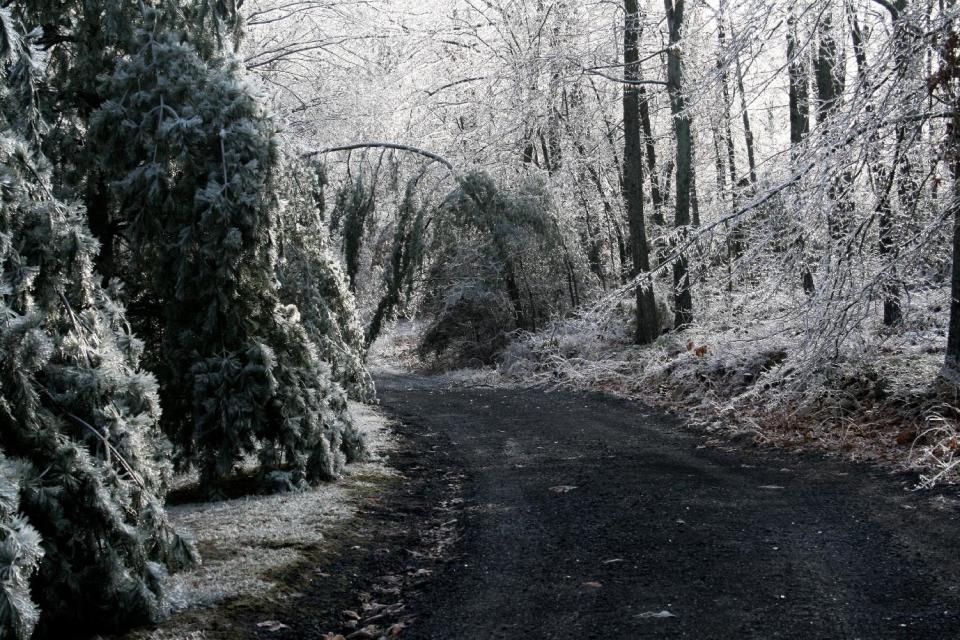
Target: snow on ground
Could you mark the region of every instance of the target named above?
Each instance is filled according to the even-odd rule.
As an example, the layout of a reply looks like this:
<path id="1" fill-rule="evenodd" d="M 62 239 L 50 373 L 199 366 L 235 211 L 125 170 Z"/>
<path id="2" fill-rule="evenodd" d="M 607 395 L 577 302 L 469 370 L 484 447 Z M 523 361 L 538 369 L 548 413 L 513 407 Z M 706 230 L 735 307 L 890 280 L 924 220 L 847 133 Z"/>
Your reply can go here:
<path id="1" fill-rule="evenodd" d="M 384 456 L 391 448 L 393 439 L 386 419 L 373 407 L 351 402 L 350 409 L 359 428 L 365 435 L 371 455 L 367 461 L 348 465 L 341 481 L 321 485 L 308 491 L 261 496 L 257 495 L 223 501 L 168 506 L 168 514 L 177 528 L 193 535 L 204 558 L 201 567 L 169 577 L 166 587 L 175 611 L 213 605 L 229 598 L 244 597 L 267 598 L 277 585 L 267 577 L 276 570 L 304 559 L 304 551 L 322 546 L 326 531 L 356 514 L 358 493 L 395 474 L 385 463 Z M 182 633 L 162 628 L 135 633 L 130 640 L 167 640 L 184 637 Z"/>

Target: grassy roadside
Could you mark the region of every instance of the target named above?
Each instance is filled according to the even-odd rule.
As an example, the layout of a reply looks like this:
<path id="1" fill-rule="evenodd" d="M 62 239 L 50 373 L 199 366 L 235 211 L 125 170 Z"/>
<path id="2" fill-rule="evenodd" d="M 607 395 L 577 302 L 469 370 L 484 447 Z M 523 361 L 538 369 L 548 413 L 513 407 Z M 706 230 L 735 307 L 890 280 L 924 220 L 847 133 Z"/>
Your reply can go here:
<path id="1" fill-rule="evenodd" d="M 298 628 L 294 613 L 307 588 L 317 589 L 316 583 L 325 583 L 333 601 L 353 576 L 341 576 L 336 568 L 343 553 L 362 542 L 363 532 L 357 516 L 380 500 L 380 496 L 398 482 L 398 474 L 387 462 L 397 443 L 386 420 L 372 407 L 352 403 L 351 411 L 372 452 L 368 461 L 348 466 L 341 480 L 301 492 L 246 496 L 218 502 L 196 502 L 171 505 L 167 512 L 178 529 L 190 532 L 196 540 L 204 563 L 195 569 L 168 577 L 166 587 L 175 612 L 159 627 L 134 630 L 111 640 L 202 640 L 276 637 L 284 631 Z M 190 486 L 180 486 L 180 494 L 191 495 Z M 319 602 L 311 602 L 311 607 L 323 609 Z"/>

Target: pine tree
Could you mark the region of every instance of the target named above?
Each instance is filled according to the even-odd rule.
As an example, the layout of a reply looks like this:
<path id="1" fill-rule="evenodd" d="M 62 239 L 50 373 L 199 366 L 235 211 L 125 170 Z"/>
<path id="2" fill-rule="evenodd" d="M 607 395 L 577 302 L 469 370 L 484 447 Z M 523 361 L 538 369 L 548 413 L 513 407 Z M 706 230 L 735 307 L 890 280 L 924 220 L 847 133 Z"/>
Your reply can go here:
<path id="1" fill-rule="evenodd" d="M 38 622 L 40 612 L 30 593 L 30 580 L 37 570 L 43 555 L 39 534 L 21 514 L 20 498 L 26 479 L 35 473 L 28 463 L 9 461 L 0 454 L 0 567 L 5 578 L 0 588 L 0 637 L 24 640 L 30 637 Z"/>
<path id="2" fill-rule="evenodd" d="M 0 551 L 0 572 L 4 577 L 0 607 L 0 636 L 26 639 L 37 626 L 50 636 L 58 629 L 109 629 L 158 620 L 167 609 L 159 581 L 166 570 L 177 570 L 197 562 L 195 550 L 169 526 L 161 504 L 169 473 L 169 445 L 160 432 L 156 379 L 139 367 L 143 344 L 130 333 L 123 309 L 94 277 L 93 264 L 98 246 L 85 224 L 83 208 L 53 196 L 49 165 L 36 148 L 45 127 L 35 100 L 38 69 L 32 44 L 40 35 L 36 30 L 26 37 L 10 10 L 0 10 L 2 77 L 0 84 Z"/>
<path id="3" fill-rule="evenodd" d="M 323 220 L 322 169 L 308 166 L 284 153 L 282 170 L 278 174 L 279 200 L 284 207 L 279 216 L 280 232 L 278 236 L 279 254 L 278 278 L 280 283 L 279 297 L 283 303 L 295 305 L 299 311 L 302 323 L 310 338 L 318 346 L 321 359 L 330 365 L 333 377 L 344 389 L 350 398 L 362 402 L 375 402 L 374 382 L 364 365 L 366 346 L 355 308 L 354 296 L 337 261 L 330 253 L 328 230 Z"/>
<path id="4" fill-rule="evenodd" d="M 179 34 L 154 27 L 157 15 L 149 12 L 137 37 L 138 47 L 105 81 L 100 91 L 107 99 L 91 120 L 91 133 L 104 174 L 110 178 L 119 216 L 128 225 L 127 237 L 139 251 L 133 258 L 134 270 L 144 273 L 144 295 L 161 309 L 157 341 L 151 347 L 155 371 L 161 380 L 167 432 L 182 446 L 187 458 L 200 464 L 204 485 L 213 491 L 246 454 L 259 453 L 265 471 L 286 466 L 296 483 L 336 477 L 343 463 L 362 455 L 362 445 L 345 412 L 343 393 L 302 324 L 299 308 L 281 303 L 278 288 L 279 179 L 282 170 L 275 127 L 237 62 L 231 58 L 203 60 L 196 49 Z"/>

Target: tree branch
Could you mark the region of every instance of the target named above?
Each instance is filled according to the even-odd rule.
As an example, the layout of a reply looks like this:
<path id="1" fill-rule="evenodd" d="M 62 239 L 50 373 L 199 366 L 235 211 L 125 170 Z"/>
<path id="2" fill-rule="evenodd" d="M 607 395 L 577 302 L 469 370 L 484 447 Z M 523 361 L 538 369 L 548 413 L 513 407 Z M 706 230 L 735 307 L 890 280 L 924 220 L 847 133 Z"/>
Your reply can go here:
<path id="1" fill-rule="evenodd" d="M 633 80 L 624 78 L 620 78 L 609 75 L 594 69 L 584 69 L 583 73 L 590 75 L 594 75 L 599 76 L 611 81 L 626 85 L 657 85 L 666 86 L 669 84 L 665 81 L 655 80 Z"/>
<path id="2" fill-rule="evenodd" d="M 900 16 L 899 10 L 892 3 L 887 0 L 872 0 L 886 9 L 891 15 L 894 21 L 898 20 Z"/>
<path id="3" fill-rule="evenodd" d="M 436 89 L 424 91 L 427 96 L 431 97 L 444 90 L 461 84 L 488 79 L 485 75 L 484 76 L 476 77 L 467 78 L 448 83 Z"/>
<path id="4" fill-rule="evenodd" d="M 453 173 L 457 173 L 451 162 L 439 155 L 429 151 L 415 147 L 396 143 L 382 142 L 361 142 L 353 144 L 322 149 L 308 152 L 302 155 L 302 158 L 309 158 L 318 155 L 342 151 L 347 151 L 364 148 L 380 148 L 400 150 L 420 155 L 443 165 Z"/>

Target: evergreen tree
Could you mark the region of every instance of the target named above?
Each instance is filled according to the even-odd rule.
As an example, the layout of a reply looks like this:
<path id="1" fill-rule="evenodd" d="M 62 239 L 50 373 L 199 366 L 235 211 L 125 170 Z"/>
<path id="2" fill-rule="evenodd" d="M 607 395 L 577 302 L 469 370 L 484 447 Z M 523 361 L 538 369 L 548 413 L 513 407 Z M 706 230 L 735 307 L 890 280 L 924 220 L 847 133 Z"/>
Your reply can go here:
<path id="1" fill-rule="evenodd" d="M 323 221 L 322 170 L 313 171 L 298 160 L 283 155 L 284 168 L 279 173 L 279 199 L 283 206 L 280 219 L 278 278 L 281 284 L 279 292 L 282 303 L 296 305 L 309 338 L 318 346 L 321 359 L 330 365 L 333 377 L 352 399 L 363 402 L 375 402 L 374 382 L 364 365 L 366 349 L 363 333 L 356 313 L 354 298 L 341 268 L 330 252 L 328 230 Z"/>
<path id="2" fill-rule="evenodd" d="M 474 171 L 459 178 L 457 188 L 446 198 L 440 215 L 433 219 L 436 227 L 429 251 L 432 255 L 431 273 L 427 279 L 434 287 L 427 295 L 427 305 L 436 318 L 426 331 L 420 348 L 422 354 L 444 354 L 455 363 L 490 362 L 506 343 L 508 333 L 517 330 L 533 331 L 565 305 L 563 284 L 573 286 L 578 277 L 565 246 L 563 235 L 552 213 L 549 194 L 544 183 L 538 180 L 529 180 L 512 189 L 500 186 L 486 173 Z M 400 214 L 409 218 L 412 203 L 406 203 Z M 415 242 L 405 249 L 415 254 L 421 250 Z M 423 233 L 418 220 L 414 220 L 413 233 Z"/>
<path id="3" fill-rule="evenodd" d="M 388 262 L 384 270 L 384 284 L 385 290 L 375 309 L 366 333 L 365 341 L 368 346 L 380 335 L 384 322 L 392 317 L 395 309 L 401 302 L 405 286 L 411 290 L 415 270 L 421 266 L 424 247 L 424 224 L 428 208 L 417 201 L 416 193 L 417 181 L 416 177 L 408 183 L 401 203 L 398 208 L 394 231 L 393 243 Z"/>
<path id="4" fill-rule="evenodd" d="M 331 219 L 331 229 L 335 231 L 339 229 L 342 236 L 344 261 L 351 290 L 356 291 L 356 280 L 361 267 L 360 262 L 362 246 L 369 222 L 375 212 L 376 202 L 376 183 L 375 179 L 368 187 L 361 173 L 356 178 L 346 181 L 337 192 L 335 206 Z"/>
<path id="5" fill-rule="evenodd" d="M 128 226 L 126 236 L 138 250 L 132 269 L 144 273 L 144 294 L 159 305 L 158 338 L 151 348 L 156 373 L 161 379 L 167 430 L 182 447 L 188 460 L 199 462 L 205 486 L 213 490 L 245 454 L 257 452 L 267 469 L 283 466 L 292 470 L 294 482 L 336 477 L 343 463 L 362 454 L 362 445 L 346 414 L 342 393 L 302 324 L 298 308 L 281 303 L 278 288 L 279 178 L 282 169 L 275 126 L 244 77 L 238 62 L 229 58 L 204 60 L 182 36 L 156 27 L 156 14 L 146 13 L 146 28 L 137 34 L 138 47 L 105 81 L 100 91 L 107 100 L 92 119 L 91 133 L 104 174 L 110 178 L 119 216 Z"/>
<path id="6" fill-rule="evenodd" d="M 37 570 L 43 555 L 39 534 L 21 514 L 20 496 L 27 478 L 35 473 L 26 462 L 11 462 L 0 454 L 0 567 L 5 578 L 0 588 L 0 637 L 24 640 L 30 637 L 39 619 L 39 609 L 30 594 L 30 580 Z"/>
<path id="7" fill-rule="evenodd" d="M 31 43 L 41 35 L 37 30 L 26 36 L 9 10 L 0 11 L 2 73 L 0 85 L 0 551 L 0 573 L 5 577 L 0 594 L 0 637 L 29 638 L 37 624 L 49 636 L 59 628 L 113 629 L 159 619 L 166 607 L 159 581 L 166 570 L 176 570 L 197 562 L 195 550 L 168 525 L 161 503 L 169 473 L 169 446 L 158 429 L 160 412 L 155 379 L 139 367 L 143 344 L 130 333 L 123 309 L 100 285 L 92 270 L 98 246 L 85 224 L 83 208 L 54 197 L 50 181 L 50 167 L 35 145 L 45 128 L 35 101 L 38 69 Z"/>

